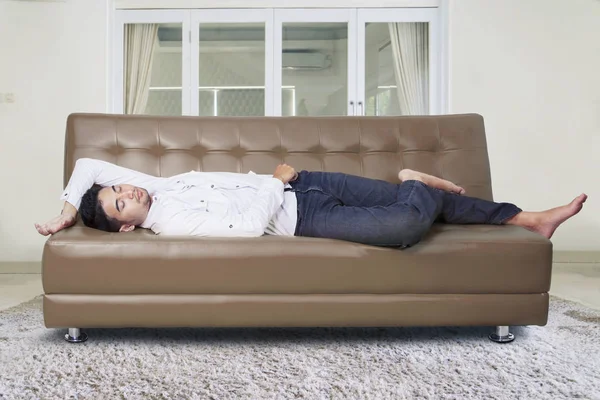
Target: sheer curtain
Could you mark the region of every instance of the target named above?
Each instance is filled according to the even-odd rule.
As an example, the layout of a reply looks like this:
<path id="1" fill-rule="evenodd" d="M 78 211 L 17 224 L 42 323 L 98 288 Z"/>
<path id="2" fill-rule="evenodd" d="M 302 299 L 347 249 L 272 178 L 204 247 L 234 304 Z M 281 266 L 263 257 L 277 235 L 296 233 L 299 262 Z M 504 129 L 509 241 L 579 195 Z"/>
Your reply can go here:
<path id="1" fill-rule="evenodd" d="M 124 67 L 125 97 L 125 105 L 124 103 L 125 114 L 142 114 L 145 110 L 148 98 L 154 52 L 154 48 L 157 38 L 158 28 L 158 24 L 125 24 L 124 57 L 125 63 Z"/>
<path id="2" fill-rule="evenodd" d="M 394 73 L 396 81 L 398 101 L 402 115 L 425 115 L 429 114 L 428 108 L 429 98 L 428 94 L 429 90 L 428 23 L 388 23 L 394 62 Z"/>

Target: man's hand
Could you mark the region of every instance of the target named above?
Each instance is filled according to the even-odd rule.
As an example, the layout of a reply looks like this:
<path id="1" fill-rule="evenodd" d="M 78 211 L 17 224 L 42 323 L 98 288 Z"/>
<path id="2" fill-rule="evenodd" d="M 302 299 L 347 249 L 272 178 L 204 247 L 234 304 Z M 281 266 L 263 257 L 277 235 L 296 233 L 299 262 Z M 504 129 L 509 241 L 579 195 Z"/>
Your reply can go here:
<path id="1" fill-rule="evenodd" d="M 280 164 L 276 169 L 272 177 L 282 180 L 281 181 L 285 184 L 298 178 L 298 174 L 294 168 L 286 164 Z"/>
<path id="2" fill-rule="evenodd" d="M 50 234 L 53 234 L 61 230 L 71 226 L 75 224 L 76 220 L 75 218 L 69 215 L 60 215 L 44 224 L 34 224 L 38 232 L 43 235 L 46 236 Z"/>
<path id="3" fill-rule="evenodd" d="M 65 201 L 63 209 L 60 215 L 51 220 L 44 224 L 35 224 L 37 231 L 41 234 L 45 236 L 56 233 L 61 230 L 71 226 L 75 224 L 76 220 L 77 210 L 74 206 L 69 203 Z"/>

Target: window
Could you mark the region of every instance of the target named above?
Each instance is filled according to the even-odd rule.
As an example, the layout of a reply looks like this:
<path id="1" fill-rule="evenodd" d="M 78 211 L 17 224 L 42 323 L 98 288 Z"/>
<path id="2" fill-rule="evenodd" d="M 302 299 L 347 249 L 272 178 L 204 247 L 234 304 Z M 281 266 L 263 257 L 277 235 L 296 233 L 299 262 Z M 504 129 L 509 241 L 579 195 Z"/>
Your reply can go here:
<path id="1" fill-rule="evenodd" d="M 287 116 L 351 115 L 413 115 L 442 113 L 442 69 L 438 8 L 357 9 L 329 9 L 176 10 L 117 10 L 116 17 L 114 106 L 112 112 L 160 115 L 240 116 L 282 115 Z"/>

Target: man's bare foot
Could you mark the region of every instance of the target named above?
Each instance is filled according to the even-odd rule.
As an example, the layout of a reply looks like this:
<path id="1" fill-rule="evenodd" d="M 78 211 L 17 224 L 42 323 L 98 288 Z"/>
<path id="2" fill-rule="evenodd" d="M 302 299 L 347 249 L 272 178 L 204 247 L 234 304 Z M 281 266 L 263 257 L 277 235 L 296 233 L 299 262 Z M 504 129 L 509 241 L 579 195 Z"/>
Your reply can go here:
<path id="1" fill-rule="evenodd" d="M 409 180 L 417 180 L 422 182 L 429 186 L 447 191 L 461 195 L 465 193 L 465 189 L 449 181 L 430 175 L 420 172 L 408 169 L 402 169 L 398 175 L 399 179 L 403 182 Z"/>
<path id="2" fill-rule="evenodd" d="M 587 194 L 581 194 L 570 203 L 566 205 L 540 212 L 521 212 L 506 222 L 505 224 L 521 226 L 531 231 L 536 232 L 550 239 L 559 225 L 578 213 L 587 199 Z"/>

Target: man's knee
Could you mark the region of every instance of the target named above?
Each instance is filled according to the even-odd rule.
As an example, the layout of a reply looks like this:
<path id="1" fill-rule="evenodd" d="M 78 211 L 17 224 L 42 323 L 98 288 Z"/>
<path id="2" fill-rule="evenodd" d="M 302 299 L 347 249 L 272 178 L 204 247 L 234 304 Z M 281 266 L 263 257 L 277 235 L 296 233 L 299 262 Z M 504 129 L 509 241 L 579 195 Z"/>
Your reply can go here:
<path id="1" fill-rule="evenodd" d="M 412 246 L 421 241 L 428 232 L 431 226 L 431 223 L 421 218 L 417 215 L 404 219 L 400 225 L 395 240 L 400 246 Z"/>

